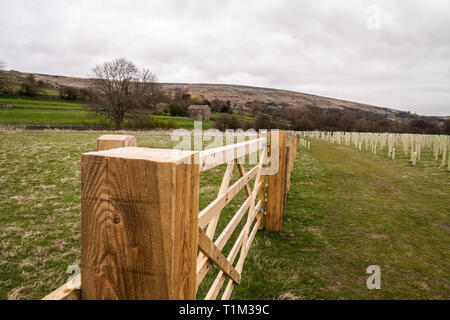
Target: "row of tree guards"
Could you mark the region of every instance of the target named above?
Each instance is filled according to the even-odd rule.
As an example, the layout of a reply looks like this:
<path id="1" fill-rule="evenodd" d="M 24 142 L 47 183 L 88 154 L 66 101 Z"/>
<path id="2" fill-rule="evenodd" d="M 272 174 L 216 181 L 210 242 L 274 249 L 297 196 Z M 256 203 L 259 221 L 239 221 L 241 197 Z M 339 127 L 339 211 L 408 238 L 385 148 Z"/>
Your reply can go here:
<path id="1" fill-rule="evenodd" d="M 205 298 L 216 299 L 220 293 L 222 299 L 229 299 L 234 287 L 240 284 L 245 259 L 258 230 L 281 231 L 290 185 L 290 178 L 299 145 L 309 148 L 310 143 L 294 132 L 272 131 L 255 139 L 206 151 L 190 151 L 138 148 L 136 139 L 132 136 L 101 136 L 97 142 L 97 151 L 82 155 L 81 225 L 81 274 L 43 299 L 50 300 L 89 299 L 196 299 L 198 288 L 207 273 L 216 266 L 219 271 Z M 220 165 L 227 166 L 217 198 L 199 213 L 199 185 L 200 173 Z M 215 237 L 217 222 L 223 209 L 242 188 L 248 197 L 219 236 Z M 231 250 L 226 256 L 222 250 L 241 221 L 246 222 Z M 258 164 L 248 171 L 238 160 L 255 152 L 259 154 Z M 229 187 L 233 169 L 237 168 L 241 177 Z"/>
<path id="2" fill-rule="evenodd" d="M 390 159 L 395 160 L 398 156 L 400 151 L 410 159 L 410 163 L 414 166 L 424 158 L 424 152 L 428 153 L 436 161 L 443 167 L 447 166 L 447 170 L 450 171 L 450 158 L 449 154 L 450 137 L 447 135 L 431 135 L 409 134 L 373 133 L 341 132 L 323 132 L 317 131 L 311 132 L 299 132 L 301 137 L 313 138 L 348 147 L 352 145 L 360 151 L 369 150 L 375 155 L 385 151 Z"/>

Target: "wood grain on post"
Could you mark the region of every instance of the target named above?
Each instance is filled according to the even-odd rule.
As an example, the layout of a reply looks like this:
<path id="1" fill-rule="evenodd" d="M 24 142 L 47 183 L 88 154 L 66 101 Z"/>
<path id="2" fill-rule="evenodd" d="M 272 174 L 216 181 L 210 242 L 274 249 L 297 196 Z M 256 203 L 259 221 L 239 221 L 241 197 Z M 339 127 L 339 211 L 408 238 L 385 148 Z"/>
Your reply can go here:
<path id="1" fill-rule="evenodd" d="M 135 137 L 130 135 L 103 135 L 97 139 L 97 151 L 101 151 L 125 147 L 137 147 L 137 141 Z"/>
<path id="2" fill-rule="evenodd" d="M 266 222 L 265 226 L 266 230 L 278 232 L 282 230 L 282 220 L 284 213 L 284 206 L 286 182 L 286 143 L 287 133 L 282 131 L 277 132 L 271 131 L 271 141 L 270 146 L 271 150 L 271 154 L 275 154 L 273 148 L 278 148 L 278 160 L 278 169 L 277 173 L 273 175 L 269 175 L 268 180 L 267 197 L 266 210 L 267 210 L 265 222 Z"/>
<path id="3" fill-rule="evenodd" d="M 198 213 L 199 167 L 193 160 L 197 153 L 189 151 L 184 151 L 138 148 L 121 148 L 111 150 L 82 154 L 82 165 L 81 210 L 82 215 L 81 294 L 82 299 L 195 299 L 196 289 L 196 265 L 198 238 Z"/>

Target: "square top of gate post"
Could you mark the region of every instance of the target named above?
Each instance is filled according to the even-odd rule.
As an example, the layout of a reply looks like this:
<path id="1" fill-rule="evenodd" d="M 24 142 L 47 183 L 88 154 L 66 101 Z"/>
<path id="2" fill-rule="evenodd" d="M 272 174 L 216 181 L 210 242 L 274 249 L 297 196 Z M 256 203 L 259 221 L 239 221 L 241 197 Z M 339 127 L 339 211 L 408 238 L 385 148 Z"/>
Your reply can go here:
<path id="1" fill-rule="evenodd" d="M 135 137 L 130 135 L 103 135 L 97 139 L 97 150 L 106 150 L 124 147 L 137 147 L 137 141 Z"/>
<path id="2" fill-rule="evenodd" d="M 173 149 L 155 149 L 135 147 L 128 147 L 124 148 L 118 148 L 94 152 L 84 153 L 82 157 L 94 156 L 140 160 L 147 160 L 162 163 L 187 164 L 198 164 L 198 158 L 199 152 Z"/>

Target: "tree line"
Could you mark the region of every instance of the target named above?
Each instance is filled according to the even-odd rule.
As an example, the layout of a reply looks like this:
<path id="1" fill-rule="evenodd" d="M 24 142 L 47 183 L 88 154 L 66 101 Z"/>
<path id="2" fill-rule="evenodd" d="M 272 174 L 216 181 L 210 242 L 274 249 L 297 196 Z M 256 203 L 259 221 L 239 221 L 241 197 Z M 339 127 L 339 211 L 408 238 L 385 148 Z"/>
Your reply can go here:
<path id="1" fill-rule="evenodd" d="M 330 108 L 330 109 L 321 108 L 316 106 L 309 105 L 300 107 L 280 107 L 266 111 L 264 105 L 262 111 L 256 113 L 256 119 L 250 122 L 232 118 L 222 117 L 216 121 L 215 127 L 221 130 L 243 128 L 292 130 L 299 131 L 313 131 L 358 132 L 378 132 L 428 134 L 450 134 L 450 119 L 442 121 L 433 118 L 417 116 L 409 120 L 394 120 L 372 112 L 353 109 L 347 109 L 343 110 Z"/>
<path id="2" fill-rule="evenodd" d="M 450 134 L 449 128 L 450 120 L 443 121 L 439 121 L 433 118 L 423 117 L 417 116 L 409 120 L 401 120 L 391 119 L 386 116 L 367 111 L 352 109 L 347 109 L 343 110 L 330 108 L 330 109 L 321 108 L 311 105 L 309 105 L 304 108 L 287 108 L 278 112 L 278 115 L 286 119 L 290 119 L 291 129 L 299 131 L 312 131 L 316 130 L 325 131 L 372 132 L 408 133 L 423 134 Z"/>

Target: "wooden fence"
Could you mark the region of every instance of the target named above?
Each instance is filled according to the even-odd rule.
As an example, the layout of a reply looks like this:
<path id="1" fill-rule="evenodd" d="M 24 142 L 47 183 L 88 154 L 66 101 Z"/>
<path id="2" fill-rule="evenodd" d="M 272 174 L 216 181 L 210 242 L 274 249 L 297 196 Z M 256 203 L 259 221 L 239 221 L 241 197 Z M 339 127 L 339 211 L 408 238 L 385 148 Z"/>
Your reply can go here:
<path id="1" fill-rule="evenodd" d="M 235 286 L 240 284 L 245 260 L 258 230 L 280 231 L 290 184 L 290 177 L 298 147 L 298 136 L 292 132 L 272 131 L 269 136 L 202 152 L 138 148 L 136 139 L 131 136 L 101 136 L 97 142 L 97 152 L 83 154 L 81 165 L 82 177 L 81 198 L 82 234 L 81 273 L 71 283 L 81 282 L 81 289 L 75 289 L 68 283 L 46 296 L 45 300 L 94 299 L 195 299 L 198 288 L 214 264 L 220 270 L 206 295 L 206 299 L 216 299 L 222 291 L 221 299 L 229 299 Z M 199 187 L 200 173 L 225 164 L 226 168 L 217 197 L 199 213 Z M 244 188 L 247 197 L 221 233 L 216 237 L 216 229 L 222 210 Z M 259 154 L 257 164 L 247 172 L 239 159 L 255 152 Z M 226 257 L 222 251 L 241 221 L 246 221 L 229 253 Z M 236 167 L 241 177 L 230 186 L 231 176 Z M 249 183 L 254 179 L 253 189 Z"/>

